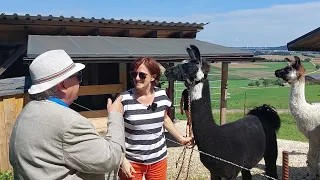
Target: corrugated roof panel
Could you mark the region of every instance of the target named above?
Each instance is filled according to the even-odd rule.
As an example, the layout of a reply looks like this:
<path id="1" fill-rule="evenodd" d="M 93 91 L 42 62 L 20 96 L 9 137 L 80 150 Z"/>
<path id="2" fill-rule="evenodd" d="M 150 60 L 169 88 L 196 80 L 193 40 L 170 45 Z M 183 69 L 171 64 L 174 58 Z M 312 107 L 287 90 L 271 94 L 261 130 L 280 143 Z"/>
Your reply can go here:
<path id="1" fill-rule="evenodd" d="M 188 56 L 186 49 L 188 47 L 192 44 L 197 46 L 200 50 L 203 56 L 254 56 L 251 53 L 234 48 L 230 48 L 206 42 L 194 39 L 157 38 L 144 38 L 122 37 L 92 36 L 51 36 L 29 35 L 27 54 L 28 58 L 33 58 L 46 51 L 56 49 L 63 49 L 73 57 L 126 57 L 149 56 L 165 57 L 180 56 Z"/>

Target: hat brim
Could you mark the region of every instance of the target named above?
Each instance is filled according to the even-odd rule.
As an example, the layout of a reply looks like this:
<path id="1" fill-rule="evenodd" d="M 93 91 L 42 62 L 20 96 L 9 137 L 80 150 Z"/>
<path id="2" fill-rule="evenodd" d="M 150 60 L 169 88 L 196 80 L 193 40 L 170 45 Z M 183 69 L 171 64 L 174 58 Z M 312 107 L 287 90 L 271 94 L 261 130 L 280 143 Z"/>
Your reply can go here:
<path id="1" fill-rule="evenodd" d="M 85 65 L 80 63 L 75 63 L 75 67 L 71 69 L 71 70 L 64 74 L 54 79 L 53 80 L 38 84 L 33 85 L 28 89 L 28 93 L 31 94 L 37 94 L 45 91 L 53 87 L 66 79 L 76 73 L 85 68 Z"/>

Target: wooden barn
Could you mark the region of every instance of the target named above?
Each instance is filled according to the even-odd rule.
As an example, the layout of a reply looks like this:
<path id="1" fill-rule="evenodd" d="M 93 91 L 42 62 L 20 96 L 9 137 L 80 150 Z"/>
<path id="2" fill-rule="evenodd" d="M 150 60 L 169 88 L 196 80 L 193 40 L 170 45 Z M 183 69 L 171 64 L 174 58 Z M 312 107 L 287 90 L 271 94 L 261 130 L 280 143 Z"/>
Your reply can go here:
<path id="1" fill-rule="evenodd" d="M 76 62 L 84 63 L 87 67 L 83 70 L 84 78 L 79 93 L 79 97 L 76 103 L 84 107 L 73 105 L 71 107 L 90 119 L 99 132 L 105 130 L 105 119 L 101 122 L 101 117 L 106 117 L 106 102 L 107 98 L 131 88 L 132 84 L 129 76 L 130 64 L 138 57 L 145 56 L 154 57 L 165 69 L 189 57 L 185 49 L 191 44 L 198 46 L 203 56 L 209 61 L 222 62 L 221 103 L 221 119 L 225 119 L 227 82 L 228 74 L 228 63 L 233 62 L 262 60 L 251 53 L 202 41 L 196 39 L 197 33 L 203 29 L 205 24 L 201 23 L 161 22 L 155 21 L 125 20 L 86 18 L 44 16 L 40 15 L 32 16 L 28 14 L 24 15 L 10 14 L 12 15 L 0 14 L 0 160 L 0 172 L 11 168 L 8 159 L 8 145 L 13 125 L 17 116 L 25 104 L 29 101 L 27 91 L 31 83 L 29 76 L 28 66 L 36 56 L 46 51 L 54 49 L 64 49 L 72 58 Z M 174 88 L 173 82 L 169 82 L 168 93 L 169 97 L 173 99 Z M 174 106 L 169 114 L 174 119 Z"/>

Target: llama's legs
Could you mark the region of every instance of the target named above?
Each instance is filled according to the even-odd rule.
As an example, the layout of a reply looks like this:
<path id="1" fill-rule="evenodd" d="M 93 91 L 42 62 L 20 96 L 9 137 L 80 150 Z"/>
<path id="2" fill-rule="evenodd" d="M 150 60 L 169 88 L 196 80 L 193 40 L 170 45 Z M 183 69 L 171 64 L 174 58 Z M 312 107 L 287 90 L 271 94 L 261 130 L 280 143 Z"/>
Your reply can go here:
<path id="1" fill-rule="evenodd" d="M 251 180 L 252 179 L 251 172 L 247 170 L 243 169 L 241 172 L 242 176 L 242 180 Z"/>
<path id="2" fill-rule="evenodd" d="M 311 180 L 315 179 L 318 172 L 318 163 L 319 157 L 318 148 L 318 144 L 316 143 L 311 140 L 309 140 L 309 148 L 307 156 L 307 160 L 308 176 L 306 178 L 307 180 Z"/>
<path id="3" fill-rule="evenodd" d="M 278 155 L 278 150 L 277 146 L 276 133 L 272 133 L 272 135 L 270 134 L 269 138 L 267 141 L 266 148 L 264 156 L 265 163 L 266 169 L 266 175 L 267 175 L 276 179 L 278 179 L 276 162 Z"/>

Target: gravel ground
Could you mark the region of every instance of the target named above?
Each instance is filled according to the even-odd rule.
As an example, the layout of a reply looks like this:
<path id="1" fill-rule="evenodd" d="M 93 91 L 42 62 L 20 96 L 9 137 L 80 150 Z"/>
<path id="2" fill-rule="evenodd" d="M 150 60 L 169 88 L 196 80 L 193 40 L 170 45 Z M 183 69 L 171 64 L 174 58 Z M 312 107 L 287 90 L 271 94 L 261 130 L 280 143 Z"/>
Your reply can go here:
<path id="1" fill-rule="evenodd" d="M 304 178 L 307 172 L 306 165 L 306 159 L 308 148 L 308 143 L 293 141 L 284 140 L 278 139 L 278 158 L 277 163 L 278 173 L 279 179 L 282 179 L 282 151 L 289 151 L 289 180 L 300 180 Z M 176 161 L 178 160 L 179 156 L 183 150 L 183 147 L 173 143 L 167 140 L 168 150 L 168 175 L 167 179 L 176 179 L 178 174 L 181 163 L 178 166 L 176 169 Z M 194 151 L 192 156 L 189 174 L 189 179 L 196 179 L 205 180 L 210 179 L 209 172 L 201 163 L 199 157 L 199 152 Z M 258 174 L 264 172 L 264 161 L 262 160 L 257 166 L 250 171 L 253 175 L 253 179 L 258 180 L 263 179 L 267 179 Z M 179 179 L 185 179 L 187 174 L 187 166 L 190 155 L 191 150 L 187 148 L 187 152 L 185 158 L 183 171 L 181 173 Z M 179 121 L 179 120 L 175 122 L 175 126 L 181 131 L 179 132 L 185 132 L 186 121 Z M 174 139 L 167 132 L 166 137 L 170 139 Z M 239 177 L 236 179 L 241 179 L 241 173 L 239 173 Z"/>

